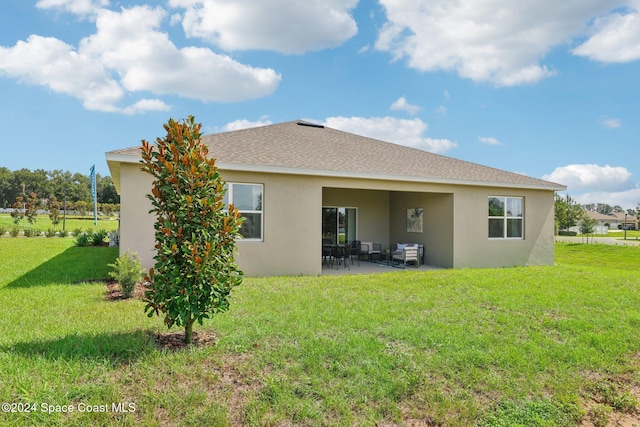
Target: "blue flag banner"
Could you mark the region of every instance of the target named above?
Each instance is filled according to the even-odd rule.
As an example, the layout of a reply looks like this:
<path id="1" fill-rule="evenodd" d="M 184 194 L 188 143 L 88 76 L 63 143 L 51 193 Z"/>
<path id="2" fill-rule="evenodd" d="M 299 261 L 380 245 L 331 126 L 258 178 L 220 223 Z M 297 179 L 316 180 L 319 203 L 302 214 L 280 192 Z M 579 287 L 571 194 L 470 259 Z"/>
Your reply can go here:
<path id="1" fill-rule="evenodd" d="M 94 225 L 97 226 L 97 189 L 96 182 L 95 169 L 95 165 L 93 165 L 90 169 L 90 173 L 91 189 L 94 206 Z"/>

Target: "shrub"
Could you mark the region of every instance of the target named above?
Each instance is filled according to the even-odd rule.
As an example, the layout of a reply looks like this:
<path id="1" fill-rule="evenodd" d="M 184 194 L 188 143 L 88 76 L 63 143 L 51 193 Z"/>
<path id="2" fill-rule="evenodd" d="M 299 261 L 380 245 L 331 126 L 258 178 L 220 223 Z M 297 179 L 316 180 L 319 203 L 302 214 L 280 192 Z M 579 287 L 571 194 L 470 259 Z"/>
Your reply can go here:
<path id="1" fill-rule="evenodd" d="M 0 227 L 0 237 L 4 236 L 7 231 L 8 230 L 4 227 Z"/>
<path id="2" fill-rule="evenodd" d="M 91 244 L 94 246 L 100 246 L 104 244 L 105 243 L 105 239 L 107 238 L 109 234 L 106 230 L 102 229 L 92 233 L 91 238 Z"/>
<path id="3" fill-rule="evenodd" d="M 82 228 L 78 228 L 74 229 L 72 233 L 73 233 L 74 236 L 78 237 L 83 232 Z"/>
<path id="4" fill-rule="evenodd" d="M 81 247 L 88 246 L 90 245 L 92 241 L 92 237 L 93 233 L 89 231 L 85 232 L 82 232 L 76 235 L 76 245 Z"/>
<path id="5" fill-rule="evenodd" d="M 40 232 L 37 230 L 30 228 L 25 228 L 24 231 L 24 236 L 27 237 L 36 237 L 40 235 Z"/>
<path id="6" fill-rule="evenodd" d="M 129 298 L 134 295 L 135 285 L 141 280 L 143 273 L 140 260 L 137 254 L 129 251 L 116 259 L 115 263 L 107 265 L 115 270 L 110 272 L 109 271 L 109 276 L 118 281 L 122 289 L 123 295 L 125 298 Z"/>
<path id="7" fill-rule="evenodd" d="M 17 237 L 19 235 L 19 231 L 20 231 L 18 227 L 13 227 L 9 232 L 11 237 Z"/>
<path id="8" fill-rule="evenodd" d="M 52 229 L 49 229 L 45 232 L 45 236 L 48 238 L 55 237 L 57 233 L 56 232 L 56 231 Z"/>
<path id="9" fill-rule="evenodd" d="M 558 235 L 563 236 L 576 236 L 578 232 L 566 230 L 560 230 L 558 233 Z"/>
<path id="10" fill-rule="evenodd" d="M 70 233 L 66 230 L 61 230 L 63 231 L 58 232 L 58 236 L 64 238 L 68 236 L 69 234 Z"/>

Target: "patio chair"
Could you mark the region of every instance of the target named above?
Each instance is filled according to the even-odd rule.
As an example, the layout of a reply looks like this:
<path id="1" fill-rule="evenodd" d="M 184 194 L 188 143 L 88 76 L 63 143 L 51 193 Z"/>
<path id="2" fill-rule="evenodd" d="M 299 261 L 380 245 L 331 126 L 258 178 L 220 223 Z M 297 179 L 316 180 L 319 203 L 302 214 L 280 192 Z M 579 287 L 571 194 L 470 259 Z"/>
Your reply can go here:
<path id="1" fill-rule="evenodd" d="M 370 242 L 361 242 L 359 255 L 363 255 L 366 256 L 368 261 L 372 261 L 374 256 L 380 259 L 381 249 L 381 244 Z"/>
<path id="2" fill-rule="evenodd" d="M 348 262 L 349 255 L 350 251 L 350 247 L 348 245 L 344 245 L 340 244 L 341 245 L 331 245 L 331 268 L 334 261 L 337 261 L 337 269 L 339 269 L 340 263 L 343 263 L 346 268 L 350 269 Z"/>
<path id="3" fill-rule="evenodd" d="M 354 257 L 360 266 L 359 257 L 361 249 L 361 242 L 358 240 L 354 240 L 351 244 L 350 248 L 349 249 L 349 258 L 351 261 L 352 266 L 353 265 L 353 263 Z"/>
<path id="4" fill-rule="evenodd" d="M 324 238 L 323 240 L 322 251 L 322 257 L 323 263 L 327 265 L 328 268 L 330 266 L 331 258 L 331 245 L 330 240 L 326 242 Z"/>

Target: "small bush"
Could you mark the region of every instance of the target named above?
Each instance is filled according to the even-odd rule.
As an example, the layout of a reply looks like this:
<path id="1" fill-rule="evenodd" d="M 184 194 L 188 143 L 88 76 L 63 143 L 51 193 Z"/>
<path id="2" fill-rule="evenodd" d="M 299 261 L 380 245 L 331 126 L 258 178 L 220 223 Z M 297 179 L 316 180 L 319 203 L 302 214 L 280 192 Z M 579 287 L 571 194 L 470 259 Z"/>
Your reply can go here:
<path id="1" fill-rule="evenodd" d="M 8 230 L 4 227 L 0 227 L 0 237 L 4 236 L 7 231 Z"/>
<path id="2" fill-rule="evenodd" d="M 40 232 L 41 231 L 30 228 L 25 228 L 24 231 L 24 236 L 27 237 L 38 237 L 40 234 Z"/>
<path id="3" fill-rule="evenodd" d="M 80 232 L 80 234 L 76 235 L 76 245 L 81 247 L 88 246 L 90 245 L 92 241 L 93 233 L 89 231 L 85 232 Z"/>
<path id="4" fill-rule="evenodd" d="M 66 230 L 61 230 L 63 231 L 59 231 L 58 234 L 59 237 L 64 238 L 69 236 L 69 232 Z"/>
<path id="5" fill-rule="evenodd" d="M 91 238 L 91 244 L 94 246 L 100 246 L 104 244 L 105 240 L 108 236 L 108 232 L 103 229 L 93 232 Z"/>
<path id="6" fill-rule="evenodd" d="M 77 237 L 81 235 L 83 231 L 82 228 L 77 228 L 73 230 L 73 234 L 76 238 Z"/>
<path id="7" fill-rule="evenodd" d="M 577 232 L 573 231 L 565 230 L 559 230 L 558 233 L 558 235 L 563 236 L 577 236 Z"/>
<path id="8" fill-rule="evenodd" d="M 11 237 L 17 237 L 19 235 L 19 231 L 20 231 L 18 227 L 13 227 L 9 232 Z"/>
<path id="9" fill-rule="evenodd" d="M 110 272 L 109 271 L 109 276 L 118 281 L 122 289 L 123 297 L 128 298 L 134 295 L 135 285 L 140 281 L 144 273 L 142 269 L 140 260 L 137 254 L 128 251 L 116 259 L 115 263 L 107 265 L 115 270 Z"/>
<path id="10" fill-rule="evenodd" d="M 48 238 L 51 238 L 56 236 L 57 234 L 55 230 L 49 229 L 45 232 L 45 236 Z"/>

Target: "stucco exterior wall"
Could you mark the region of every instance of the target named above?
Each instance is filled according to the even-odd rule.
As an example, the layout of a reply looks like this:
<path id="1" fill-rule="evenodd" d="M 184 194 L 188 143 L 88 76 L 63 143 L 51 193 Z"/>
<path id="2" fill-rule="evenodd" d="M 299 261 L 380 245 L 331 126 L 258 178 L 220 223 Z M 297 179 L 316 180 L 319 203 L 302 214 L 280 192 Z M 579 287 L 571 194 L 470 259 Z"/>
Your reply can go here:
<path id="1" fill-rule="evenodd" d="M 120 240 L 119 249 L 120 255 L 129 250 L 138 254 L 145 269 L 152 267 L 154 263 L 153 257 L 155 253 L 154 248 L 155 243 L 154 232 L 154 217 L 148 212 L 152 207 L 150 200 L 145 196 L 151 192 L 152 177 L 140 170 L 140 165 L 123 163 L 120 167 L 120 192 L 121 200 L 120 223 Z"/>
<path id="2" fill-rule="evenodd" d="M 390 227 L 391 243 L 416 243 L 424 246 L 424 260 L 425 264 L 448 268 L 453 267 L 453 235 L 454 231 L 453 220 L 453 193 L 433 193 L 401 192 L 393 191 L 391 195 L 391 220 Z M 423 208 L 423 232 L 407 232 L 407 209 Z"/>
<path id="3" fill-rule="evenodd" d="M 322 201 L 322 188 L 316 177 L 295 177 L 279 174 L 259 174 L 247 172 L 221 171 L 221 175 L 226 182 L 256 183 L 264 185 L 263 202 L 264 227 L 262 241 L 237 241 L 238 254 L 236 260 L 240 268 L 247 276 L 293 275 L 317 275 L 321 273 L 322 246 L 321 241 Z"/>
<path id="4" fill-rule="evenodd" d="M 228 182 L 264 184 L 263 203 L 264 226 L 262 241 L 238 241 L 237 263 L 247 276 L 288 275 L 317 275 L 322 273 L 321 230 L 323 206 L 358 207 L 358 238 L 383 244 L 386 249 L 393 243 L 417 242 L 424 245 L 426 263 L 442 267 L 503 267 L 519 265 L 552 265 L 554 261 L 553 214 L 554 192 L 549 190 L 525 190 L 395 181 L 307 176 L 222 170 L 222 178 Z M 129 249 L 138 253 L 146 269 L 153 265 L 154 243 L 153 218 L 148 212 L 152 206 L 146 196 L 150 191 L 152 179 L 135 164 L 122 163 L 120 168 L 121 218 L 120 253 Z M 525 197 L 525 239 L 511 240 L 492 240 L 488 238 L 488 196 L 506 196 Z M 418 207 L 424 208 L 424 227 L 422 233 L 406 233 L 406 209 Z"/>
<path id="5" fill-rule="evenodd" d="M 480 187 L 461 187 L 454 194 L 454 226 L 455 230 L 453 242 L 454 248 L 454 267 L 508 267 L 522 265 L 553 265 L 554 261 L 553 207 L 554 203 L 554 191 L 509 189 Z M 524 197 L 524 239 L 488 239 L 488 200 L 490 196 Z"/>
<path id="6" fill-rule="evenodd" d="M 321 273 L 321 244 L 320 233 L 322 189 L 317 180 L 311 177 L 299 177 L 292 180 L 290 176 L 275 174 L 258 174 L 230 171 L 221 171 L 223 179 L 228 182 L 256 183 L 264 185 L 263 204 L 264 225 L 262 242 L 238 240 L 236 262 L 246 275 L 255 276 L 294 274 L 316 275 Z M 150 268 L 154 263 L 154 231 L 153 226 L 155 219 L 149 212 L 152 203 L 145 197 L 151 190 L 152 180 L 149 175 L 141 171 L 139 165 L 131 164 L 122 164 L 120 169 L 121 191 L 121 205 L 120 254 L 129 249 L 139 254 L 144 268 Z"/>

